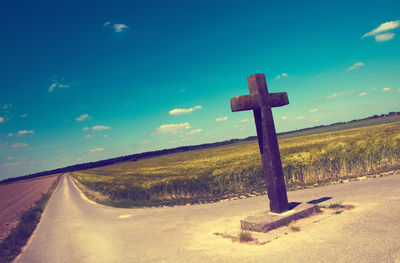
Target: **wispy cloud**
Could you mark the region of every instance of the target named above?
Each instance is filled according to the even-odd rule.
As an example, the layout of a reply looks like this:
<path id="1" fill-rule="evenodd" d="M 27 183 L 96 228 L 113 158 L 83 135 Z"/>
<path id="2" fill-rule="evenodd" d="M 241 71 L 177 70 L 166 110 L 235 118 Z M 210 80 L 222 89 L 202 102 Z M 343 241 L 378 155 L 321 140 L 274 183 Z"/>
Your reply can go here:
<path id="1" fill-rule="evenodd" d="M 392 39 L 396 35 L 393 33 L 383 33 L 394 29 L 400 26 L 400 20 L 394 20 L 396 21 L 391 21 L 383 23 L 376 28 L 369 32 L 363 35 L 362 38 L 368 37 L 369 36 L 373 36 L 377 42 L 388 41 Z"/>
<path id="2" fill-rule="evenodd" d="M 111 127 L 102 125 L 97 125 L 99 126 L 94 126 L 92 127 L 92 131 L 96 131 L 94 132 L 105 130 L 111 129 Z"/>
<path id="3" fill-rule="evenodd" d="M 2 117 L 0 117 L 0 123 L 4 122 L 4 118 Z"/>
<path id="4" fill-rule="evenodd" d="M 196 130 L 192 130 L 186 133 L 187 135 L 191 135 L 203 132 L 203 129 L 194 129 Z"/>
<path id="5" fill-rule="evenodd" d="M 7 133 L 9 134 L 6 136 L 11 137 L 13 136 L 13 133 Z"/>
<path id="6" fill-rule="evenodd" d="M 192 113 L 195 110 L 200 109 L 203 107 L 199 105 L 197 106 L 193 106 L 195 107 L 184 109 L 186 108 L 176 108 L 170 111 L 169 112 L 170 115 L 179 115 Z"/>
<path id="7" fill-rule="evenodd" d="M 79 121 L 77 122 L 87 120 L 91 119 L 91 115 L 90 117 L 86 112 L 86 114 L 82 114 L 76 118 L 76 121 Z"/>
<path id="8" fill-rule="evenodd" d="M 219 122 L 228 120 L 228 117 L 226 116 L 224 117 L 219 117 L 215 119 L 215 122 Z"/>
<path id="9" fill-rule="evenodd" d="M 317 108 L 312 109 L 308 110 L 309 113 L 314 113 L 319 111 L 319 109 Z"/>
<path id="10" fill-rule="evenodd" d="M 362 92 L 358 95 L 361 96 L 365 96 L 369 93 L 363 92 Z"/>
<path id="11" fill-rule="evenodd" d="M 386 92 L 392 90 L 389 88 L 384 88 L 383 87 L 382 92 Z"/>
<path id="12" fill-rule="evenodd" d="M 346 92 L 334 93 L 333 94 L 325 97 L 326 99 L 330 99 L 338 97 L 343 96 L 354 93 L 354 91 L 350 91 Z"/>
<path id="13" fill-rule="evenodd" d="M 3 107 L 4 110 L 6 110 L 13 107 L 13 105 L 11 104 L 4 104 Z"/>
<path id="14" fill-rule="evenodd" d="M 27 114 L 21 114 L 20 117 L 23 118 L 27 117 L 29 115 Z"/>
<path id="15" fill-rule="evenodd" d="M 18 132 L 18 135 L 33 134 L 34 134 L 34 130 L 22 130 Z"/>
<path id="16" fill-rule="evenodd" d="M 84 136 L 86 137 L 85 138 L 89 139 L 90 138 L 94 136 L 92 134 L 88 134 Z"/>
<path id="17" fill-rule="evenodd" d="M 85 127 L 81 130 L 84 132 L 89 130 L 89 127 Z"/>
<path id="18" fill-rule="evenodd" d="M 242 123 L 249 122 L 249 119 L 243 119 L 239 121 Z"/>
<path id="19" fill-rule="evenodd" d="M 352 65 L 352 66 L 347 69 L 347 71 L 355 70 L 356 69 L 360 67 L 366 65 L 362 62 L 358 62 Z"/>
<path id="20" fill-rule="evenodd" d="M 68 88 L 71 86 L 69 85 L 60 83 L 57 81 L 55 82 L 54 82 L 49 86 L 48 91 L 48 92 L 52 92 L 56 89 L 54 88 Z"/>
<path id="21" fill-rule="evenodd" d="M 277 80 L 281 78 L 288 77 L 288 74 L 287 73 L 284 73 L 280 74 L 274 78 Z"/>
<path id="22" fill-rule="evenodd" d="M 297 117 L 294 119 L 295 121 L 304 119 L 307 117 L 305 116 L 300 116 L 298 117 Z"/>
<path id="23" fill-rule="evenodd" d="M 111 21 L 108 21 L 103 24 L 106 27 L 110 27 L 112 28 L 114 32 L 118 33 L 123 32 L 129 29 L 128 25 L 122 24 L 114 23 L 113 25 Z"/>
<path id="24" fill-rule="evenodd" d="M 284 116 L 280 119 L 285 120 L 289 118 L 286 116 Z"/>
<path id="25" fill-rule="evenodd" d="M 385 34 L 380 34 L 375 36 L 376 43 L 377 42 L 381 42 L 388 41 L 394 38 L 395 34 L 393 33 L 383 33 Z"/>
<path id="26" fill-rule="evenodd" d="M 190 123 L 186 122 L 178 124 L 168 124 L 162 125 L 156 128 L 156 134 L 166 134 L 171 133 L 169 134 L 175 135 L 180 131 L 190 129 L 191 127 Z"/>
<path id="27" fill-rule="evenodd" d="M 14 158 L 10 156 L 11 157 L 7 157 L 6 160 L 6 161 L 10 161 L 14 159 Z"/>
<path id="28" fill-rule="evenodd" d="M 114 24 L 113 27 L 114 27 L 114 31 L 117 32 L 123 32 L 125 30 L 129 29 L 129 27 L 127 25 L 123 24 Z"/>
<path id="29" fill-rule="evenodd" d="M 90 149 L 90 152 L 100 152 L 105 150 L 105 148 L 104 148 L 96 147 L 98 148 L 94 148 Z"/>
<path id="30" fill-rule="evenodd" d="M 25 142 L 23 143 L 15 143 L 11 145 L 11 148 L 19 148 L 26 147 L 29 145 L 25 143 Z"/>
<path id="31" fill-rule="evenodd" d="M 102 137 L 105 139 L 106 139 L 110 136 L 107 134 Z"/>

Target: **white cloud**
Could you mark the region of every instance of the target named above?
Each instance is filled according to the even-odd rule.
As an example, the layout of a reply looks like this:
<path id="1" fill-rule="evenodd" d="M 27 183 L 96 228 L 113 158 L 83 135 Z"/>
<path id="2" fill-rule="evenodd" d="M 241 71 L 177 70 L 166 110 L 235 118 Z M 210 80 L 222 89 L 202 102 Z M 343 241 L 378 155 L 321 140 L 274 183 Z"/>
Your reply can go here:
<path id="1" fill-rule="evenodd" d="M 400 88 L 398 90 L 400 93 Z"/>
<path id="2" fill-rule="evenodd" d="M 242 123 L 244 123 L 249 121 L 249 119 L 243 119 L 239 121 Z"/>
<path id="3" fill-rule="evenodd" d="M 98 125 L 99 126 L 94 126 L 92 127 L 92 131 L 99 131 L 111 129 L 112 128 L 108 126 Z"/>
<path id="4" fill-rule="evenodd" d="M 347 71 L 350 71 L 365 65 L 363 62 L 358 62 L 352 65 L 352 66 L 347 69 Z"/>
<path id="5" fill-rule="evenodd" d="M 285 120 L 289 117 L 285 116 L 284 116 L 280 119 Z"/>
<path id="6" fill-rule="evenodd" d="M 276 80 L 280 79 L 282 77 L 283 78 L 284 77 L 288 77 L 288 74 L 287 73 L 283 73 L 275 77 Z"/>
<path id="7" fill-rule="evenodd" d="M 33 134 L 34 132 L 34 130 L 22 130 L 18 132 L 18 135 Z"/>
<path id="8" fill-rule="evenodd" d="M 315 109 L 311 109 L 307 112 L 312 113 L 317 112 L 320 110 L 317 108 L 313 108 Z"/>
<path id="9" fill-rule="evenodd" d="M 100 152 L 106 150 L 104 148 L 96 147 L 98 148 L 94 148 L 90 149 L 90 152 Z"/>
<path id="10" fill-rule="evenodd" d="M 11 157 L 7 157 L 6 160 L 6 161 L 10 161 L 14 159 L 14 158 L 10 156 Z"/>
<path id="11" fill-rule="evenodd" d="M 0 123 L 4 122 L 4 118 L 2 117 L 0 117 Z"/>
<path id="12" fill-rule="evenodd" d="M 361 96 L 365 96 L 369 93 L 363 92 L 362 92 L 358 95 Z"/>
<path id="13" fill-rule="evenodd" d="M 151 140 L 145 139 L 140 143 L 142 145 L 147 144 L 151 142 Z"/>
<path id="14" fill-rule="evenodd" d="M 187 131 L 187 135 L 191 135 L 195 134 L 200 133 L 204 130 L 201 129 L 194 129 L 196 130 L 192 130 L 188 132 Z"/>
<path id="15" fill-rule="evenodd" d="M 304 119 L 307 117 L 305 116 L 300 116 L 298 117 L 297 117 L 294 119 L 295 121 Z"/>
<path id="16" fill-rule="evenodd" d="M 372 90 L 376 90 L 378 88 L 374 87 L 371 87 Z"/>
<path id="17" fill-rule="evenodd" d="M 114 27 L 114 31 L 118 33 L 118 32 L 122 32 L 130 28 L 126 25 L 124 24 L 114 24 L 113 27 Z"/>
<path id="18" fill-rule="evenodd" d="M 90 118 L 92 117 L 87 114 L 81 114 L 80 116 L 76 118 L 76 121 L 82 121 L 92 119 Z"/>
<path id="19" fill-rule="evenodd" d="M 11 104 L 5 104 L 4 106 L 3 104 L 3 109 L 5 109 L 5 110 L 13 107 L 13 105 Z"/>
<path id="20" fill-rule="evenodd" d="M 13 136 L 13 133 L 10 133 L 6 136 L 11 137 Z"/>
<path id="21" fill-rule="evenodd" d="M 123 32 L 129 29 L 130 28 L 126 25 L 124 24 L 120 24 L 114 23 L 113 25 L 111 21 L 107 21 L 102 25 L 106 27 L 110 27 L 112 28 L 114 32 L 118 33 Z"/>
<path id="22" fill-rule="evenodd" d="M 384 88 L 383 87 L 382 92 L 386 92 L 392 90 L 389 88 Z"/>
<path id="23" fill-rule="evenodd" d="M 4 163 L 3 165 L 4 167 L 8 167 L 17 166 L 21 164 L 21 162 L 15 162 L 11 163 Z"/>
<path id="24" fill-rule="evenodd" d="M 187 122 L 183 123 L 177 124 L 168 124 L 162 125 L 156 128 L 156 134 L 162 134 L 169 133 L 173 135 L 177 134 L 179 131 L 189 129 L 191 128 L 190 124 Z"/>
<path id="25" fill-rule="evenodd" d="M 85 139 L 86 137 L 87 139 L 92 137 L 94 135 L 90 134 L 85 135 Z"/>
<path id="26" fill-rule="evenodd" d="M 81 130 L 84 132 L 89 130 L 89 128 L 87 127 L 85 127 Z"/>
<path id="27" fill-rule="evenodd" d="M 27 117 L 29 115 L 27 114 L 21 114 L 20 117 L 23 118 Z"/>
<path id="28" fill-rule="evenodd" d="M 315 123 L 320 121 L 318 120 L 313 120 L 314 123 L 315 121 Z"/>
<path id="29" fill-rule="evenodd" d="M 355 91 L 348 91 L 350 92 L 346 92 L 334 93 L 331 95 L 325 97 L 326 99 L 337 98 L 335 97 L 345 96 L 345 95 L 353 93 Z"/>
<path id="30" fill-rule="evenodd" d="M 373 30 L 365 34 L 364 34 L 362 38 L 364 38 L 368 36 L 374 36 L 382 32 L 388 31 L 396 28 L 400 26 L 400 20 L 395 20 L 397 21 L 391 21 L 383 23 Z"/>
<path id="31" fill-rule="evenodd" d="M 53 92 L 55 88 L 69 88 L 70 86 L 71 85 L 62 84 L 58 82 L 53 82 L 55 83 L 52 83 L 48 89 L 48 92 Z"/>
<path id="32" fill-rule="evenodd" d="M 29 145 L 25 143 L 15 143 L 11 145 L 11 148 L 19 148 L 26 147 Z"/>
<path id="33" fill-rule="evenodd" d="M 215 119 L 215 122 L 219 122 L 228 120 L 228 117 L 226 116 L 224 117 L 220 117 Z"/>
<path id="34" fill-rule="evenodd" d="M 379 34 L 375 36 L 376 43 L 377 42 L 381 42 L 388 41 L 394 38 L 395 34 L 393 33 L 385 33 L 383 34 Z"/>
<path id="35" fill-rule="evenodd" d="M 170 111 L 169 112 L 170 115 L 176 115 L 187 114 L 193 112 L 195 110 L 200 109 L 203 107 L 199 105 L 197 106 L 195 106 L 191 108 L 186 109 L 176 108 Z"/>
<path id="36" fill-rule="evenodd" d="M 109 135 L 104 135 L 103 138 L 105 139 L 109 137 Z"/>

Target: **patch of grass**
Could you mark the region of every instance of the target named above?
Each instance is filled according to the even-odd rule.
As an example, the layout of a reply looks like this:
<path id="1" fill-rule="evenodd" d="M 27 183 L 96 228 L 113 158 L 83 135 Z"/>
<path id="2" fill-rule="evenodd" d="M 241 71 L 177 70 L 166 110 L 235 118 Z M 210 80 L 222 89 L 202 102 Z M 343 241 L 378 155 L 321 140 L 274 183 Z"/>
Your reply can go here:
<path id="1" fill-rule="evenodd" d="M 107 200 L 100 201 L 106 204 L 122 207 L 183 204 L 214 201 L 233 196 L 264 193 L 266 188 L 261 163 L 258 143 L 256 141 L 249 143 L 232 145 L 176 154 L 171 154 L 154 158 L 144 159 L 133 162 L 127 162 L 91 169 L 73 172 L 73 177 L 83 185 L 106 196 Z M 381 172 L 400 168 L 400 122 L 375 126 L 278 140 L 279 144 L 286 186 L 288 190 L 326 185 L 348 178 L 355 178 L 361 175 Z"/>
<path id="2" fill-rule="evenodd" d="M 253 238 L 251 233 L 247 231 L 241 231 L 238 236 L 238 240 L 241 242 L 249 242 L 254 240 L 254 238 Z"/>
<path id="3" fill-rule="evenodd" d="M 339 201 L 335 202 L 331 202 L 328 207 L 329 208 L 342 208 L 344 207 L 343 202 L 344 201 Z"/>
<path id="4" fill-rule="evenodd" d="M 290 227 L 291 231 L 295 232 L 299 232 L 300 231 L 300 227 L 296 226 L 292 226 Z"/>
<path id="5" fill-rule="evenodd" d="M 44 209 L 47 203 L 50 198 L 52 193 L 58 184 L 61 177 L 62 176 L 58 176 L 57 180 L 53 183 L 49 190 L 46 194 L 42 194 L 41 198 L 30 208 L 23 213 L 20 219 L 19 223 L 16 227 L 0 244 L 0 262 L 5 263 L 12 262 L 19 254 L 33 232 L 39 222 Z"/>

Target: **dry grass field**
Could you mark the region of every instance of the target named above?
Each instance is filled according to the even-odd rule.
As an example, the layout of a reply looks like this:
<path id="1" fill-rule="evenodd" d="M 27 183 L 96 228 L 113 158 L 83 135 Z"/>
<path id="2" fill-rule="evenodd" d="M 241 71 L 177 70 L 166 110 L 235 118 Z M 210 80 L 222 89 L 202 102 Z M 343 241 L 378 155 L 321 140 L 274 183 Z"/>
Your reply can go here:
<path id="1" fill-rule="evenodd" d="M 258 144 L 254 143 L 240 144 L 169 155 L 132 162 L 126 162 L 72 173 L 74 178 L 89 189 L 100 192 L 107 197 L 107 201 L 101 201 L 109 205 L 122 206 L 165 205 L 217 200 L 231 196 L 262 193 L 265 189 Z M 279 144 L 287 189 L 292 189 L 309 185 L 328 183 L 346 178 L 386 171 L 400 167 L 400 122 L 394 123 L 305 136 L 292 138 L 280 139 Z"/>

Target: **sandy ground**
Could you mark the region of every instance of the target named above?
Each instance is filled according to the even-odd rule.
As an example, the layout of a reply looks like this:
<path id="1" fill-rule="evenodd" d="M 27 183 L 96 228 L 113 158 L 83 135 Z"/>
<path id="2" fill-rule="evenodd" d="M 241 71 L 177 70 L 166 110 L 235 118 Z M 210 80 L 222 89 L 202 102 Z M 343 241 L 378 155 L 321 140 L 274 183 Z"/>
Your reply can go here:
<path id="1" fill-rule="evenodd" d="M 20 182 L 10 183 L 11 184 L 0 185 L 0 242 L 6 238 L 11 231 L 11 230 L 15 228 L 19 221 L 19 218 L 22 213 L 30 207 L 41 197 L 42 193 L 46 193 L 52 184 L 57 178 L 56 176 L 52 177 L 43 178 Z"/>

